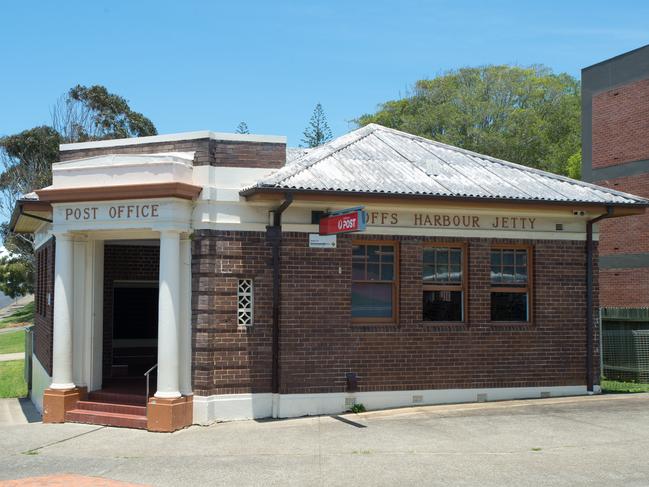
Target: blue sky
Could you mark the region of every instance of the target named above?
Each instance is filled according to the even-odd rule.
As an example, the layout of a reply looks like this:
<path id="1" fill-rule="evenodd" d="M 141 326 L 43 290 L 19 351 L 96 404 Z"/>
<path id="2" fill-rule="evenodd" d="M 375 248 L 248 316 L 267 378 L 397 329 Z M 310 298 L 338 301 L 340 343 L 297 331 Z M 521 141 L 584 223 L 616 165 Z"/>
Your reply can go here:
<path id="1" fill-rule="evenodd" d="M 100 84 L 128 99 L 132 107 L 150 117 L 161 133 L 197 130 L 234 131 L 240 120 L 245 120 L 253 133 L 287 135 L 290 145 L 297 145 L 315 104 L 321 101 L 335 136 L 353 128 L 349 121 L 361 114 L 373 111 L 380 102 L 400 97 L 416 79 L 429 78 L 452 68 L 497 63 L 526 65 L 537 63 L 578 76 L 581 68 L 649 43 L 649 2 L 619 0 L 615 2 L 585 1 L 404 1 L 227 1 L 41 1 L 18 0 L 4 3 L 1 12 L 0 136 L 48 122 L 52 103 L 74 84 Z"/>

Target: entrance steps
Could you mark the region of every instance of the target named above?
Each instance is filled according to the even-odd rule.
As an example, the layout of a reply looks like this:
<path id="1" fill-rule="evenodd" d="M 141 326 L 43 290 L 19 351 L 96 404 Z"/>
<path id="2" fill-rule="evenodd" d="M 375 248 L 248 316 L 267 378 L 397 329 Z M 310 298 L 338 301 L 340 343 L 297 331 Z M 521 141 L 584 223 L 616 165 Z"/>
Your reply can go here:
<path id="1" fill-rule="evenodd" d="M 121 400 L 120 403 L 108 402 L 99 402 L 96 396 L 101 393 L 90 393 L 89 401 L 78 401 L 76 408 L 65 413 L 65 422 L 71 422 L 141 429 L 146 429 L 147 425 L 146 406 L 125 403 Z M 142 396 L 137 396 L 140 404 L 144 401 Z"/>
<path id="2" fill-rule="evenodd" d="M 107 403 L 121 405 L 129 405 L 142 406 L 146 405 L 146 401 L 145 394 L 141 394 L 137 392 L 133 392 L 121 390 L 102 389 L 102 390 L 93 391 L 88 394 L 88 401 L 102 403 Z"/>

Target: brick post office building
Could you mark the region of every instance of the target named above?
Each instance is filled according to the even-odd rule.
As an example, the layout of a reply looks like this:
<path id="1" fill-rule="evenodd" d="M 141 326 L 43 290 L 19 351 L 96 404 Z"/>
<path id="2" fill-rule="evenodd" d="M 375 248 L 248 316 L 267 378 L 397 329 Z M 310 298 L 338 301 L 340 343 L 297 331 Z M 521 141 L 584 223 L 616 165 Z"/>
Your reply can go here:
<path id="1" fill-rule="evenodd" d="M 649 45 L 648 45 L 582 69 L 582 102 L 583 178 L 609 188 L 649 197 Z M 642 214 L 603 222 L 601 227 L 600 252 L 600 297 L 603 325 L 609 331 L 649 329 L 649 215 Z M 626 371 L 617 369 L 614 374 L 623 378 Z M 612 362 L 622 366 L 630 364 L 616 363 L 621 357 L 612 357 Z M 647 380 L 632 374 L 626 378 Z"/>
<path id="2" fill-rule="evenodd" d="M 371 124 L 315 149 L 287 150 L 284 137 L 202 132 L 62 145 L 60 162 L 53 166 L 53 184 L 19 201 L 11 224 L 16 231 L 35 233 L 38 276 L 31 399 L 44 410 L 45 422 L 75 421 L 146 427 L 160 432 L 217 420 L 339 413 L 360 402 L 368 409 L 413 405 L 583 394 L 598 391 L 598 348 L 592 310 L 597 308 L 597 220 L 644 212 L 646 199 L 539 171 Z M 318 235 L 318 220 L 332 211 L 362 206 L 367 227 L 361 232 L 324 237 Z M 146 373 L 150 368 L 151 397 L 146 398 Z"/>

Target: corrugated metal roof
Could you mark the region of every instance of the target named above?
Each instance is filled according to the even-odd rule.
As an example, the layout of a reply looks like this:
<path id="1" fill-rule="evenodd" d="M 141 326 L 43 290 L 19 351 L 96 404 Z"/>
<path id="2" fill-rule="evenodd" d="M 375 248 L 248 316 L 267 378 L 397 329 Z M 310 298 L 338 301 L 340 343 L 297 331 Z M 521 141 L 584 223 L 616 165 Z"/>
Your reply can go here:
<path id="1" fill-rule="evenodd" d="M 468 198 L 501 199 L 536 201 L 633 205 L 648 206 L 649 200 L 643 198 L 483 155 L 378 125 L 370 124 L 323 145 L 304 152 L 289 163 L 252 187 L 244 190 L 241 194 L 251 194 L 260 190 L 339 192 Z"/>
<path id="2" fill-rule="evenodd" d="M 312 150 L 309 148 L 304 148 L 300 147 L 296 148 L 292 148 L 286 147 L 286 163 L 289 164 L 302 157 Z"/>

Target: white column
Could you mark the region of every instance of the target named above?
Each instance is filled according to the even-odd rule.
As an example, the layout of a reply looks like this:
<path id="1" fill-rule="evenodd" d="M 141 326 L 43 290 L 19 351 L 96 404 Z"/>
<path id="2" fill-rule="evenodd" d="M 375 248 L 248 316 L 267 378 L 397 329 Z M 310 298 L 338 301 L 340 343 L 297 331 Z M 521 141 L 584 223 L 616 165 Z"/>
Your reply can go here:
<path id="1" fill-rule="evenodd" d="M 75 385 L 72 377 L 73 372 L 72 361 L 72 311 L 73 281 L 73 241 L 70 234 L 60 233 L 55 235 L 55 271 L 53 325 L 53 374 L 51 388 L 62 390 L 73 389 Z"/>
<path id="2" fill-rule="evenodd" d="M 191 239 L 187 236 L 180 239 L 180 320 L 179 343 L 179 369 L 180 391 L 184 396 L 192 395 L 191 372 L 191 338 L 192 334 L 191 321 Z"/>
<path id="3" fill-rule="evenodd" d="M 161 398 L 176 398 L 181 396 L 179 389 L 179 333 L 180 311 L 180 270 L 179 231 L 160 231 L 160 259 L 159 282 L 158 353 L 158 367 L 157 390 L 154 397 Z"/>
<path id="4" fill-rule="evenodd" d="M 76 386 L 88 386 L 88 379 L 86 371 L 87 367 L 86 363 L 88 356 L 86 339 L 90 322 L 87 318 L 86 313 L 86 305 L 88 285 L 86 281 L 87 263 L 87 256 L 88 242 L 84 236 L 77 236 L 73 241 L 73 286 L 74 290 L 72 308 L 72 336 L 74 337 L 72 345 L 73 380 Z"/>
<path id="5" fill-rule="evenodd" d="M 103 306 L 104 284 L 104 241 L 95 241 L 91 243 L 93 248 L 91 266 L 92 264 L 92 270 L 90 278 L 92 280 L 91 305 L 90 315 L 91 317 L 91 324 L 89 342 L 91 375 L 88 386 L 90 391 L 100 389 L 102 384 L 102 370 L 103 366 L 102 362 L 103 350 Z"/>

